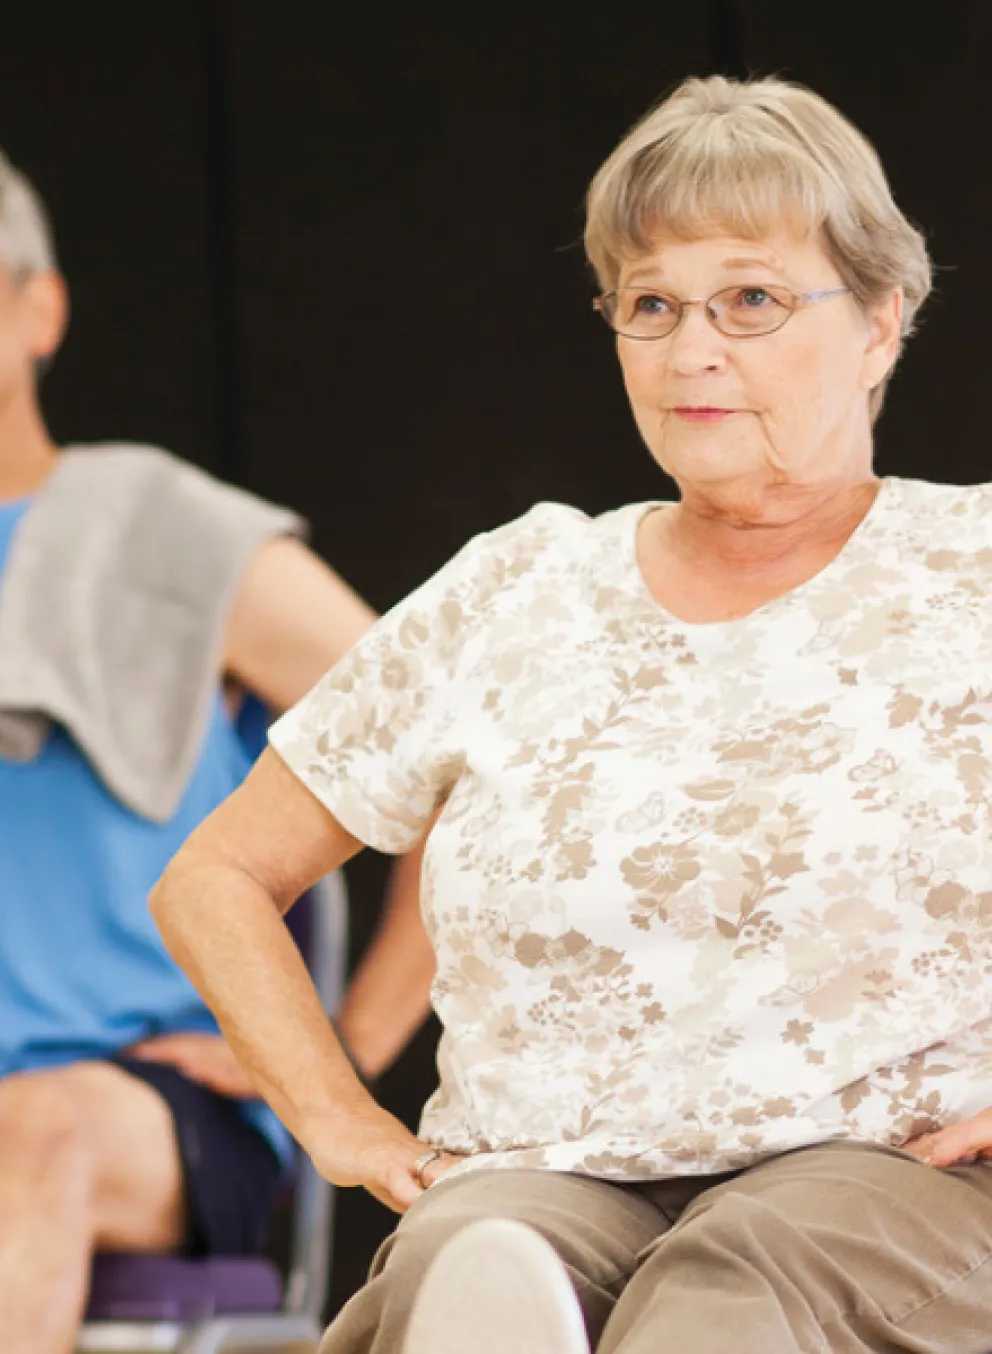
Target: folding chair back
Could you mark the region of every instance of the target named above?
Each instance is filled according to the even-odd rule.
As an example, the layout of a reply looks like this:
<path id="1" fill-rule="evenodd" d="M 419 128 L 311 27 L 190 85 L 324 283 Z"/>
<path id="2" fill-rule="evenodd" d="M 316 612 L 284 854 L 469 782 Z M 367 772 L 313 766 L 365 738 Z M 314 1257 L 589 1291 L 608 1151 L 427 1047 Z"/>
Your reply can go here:
<path id="1" fill-rule="evenodd" d="M 277 1268 L 266 1257 L 189 1259 L 168 1256 L 102 1255 L 95 1258 L 87 1320 L 76 1343 L 77 1354 L 151 1354 L 168 1350 L 181 1354 L 218 1354 L 225 1350 L 265 1350 L 272 1354 L 311 1354 L 319 1342 L 327 1280 L 332 1257 L 334 1191 L 299 1148 L 293 1166 L 292 1233 L 289 1270 L 285 1285 Z M 298 901 L 286 921 L 306 961 L 325 1009 L 332 1014 L 341 1002 L 347 958 L 347 899 L 341 874 L 328 876 Z"/>

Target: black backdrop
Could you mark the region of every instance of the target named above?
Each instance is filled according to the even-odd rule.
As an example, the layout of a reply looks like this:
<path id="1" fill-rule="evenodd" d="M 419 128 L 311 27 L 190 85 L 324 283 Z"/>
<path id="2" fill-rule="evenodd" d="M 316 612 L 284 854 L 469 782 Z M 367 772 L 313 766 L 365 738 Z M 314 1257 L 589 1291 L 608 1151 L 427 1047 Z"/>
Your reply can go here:
<path id="1" fill-rule="evenodd" d="M 592 291 L 578 246 L 584 183 L 624 129 L 658 96 L 687 73 L 779 73 L 808 83 L 839 104 L 876 142 L 904 209 L 925 227 L 941 270 L 936 297 L 898 375 L 878 437 L 882 471 L 966 482 L 989 478 L 984 399 L 992 303 L 988 82 L 992 5 L 946 0 L 916 28 L 905 4 L 842 0 L 815 7 L 788 0 L 714 0 L 590 7 L 541 2 L 483 10 L 242 0 L 61 0 L 61 4 L 9 7 L 0 25 L 0 145 L 34 177 L 51 207 L 75 306 L 69 341 L 45 388 L 55 435 L 70 440 L 129 438 L 159 442 L 219 473 L 309 513 L 317 547 L 379 609 L 391 604 L 443 562 L 471 534 L 513 516 L 540 498 L 566 499 L 590 511 L 665 492 L 629 423 L 607 336 L 587 308 Z M 356 1287 L 391 1217 L 368 1197 L 351 1192 L 341 1202 L 332 1310 Z M 433 1083 L 433 1029 L 428 1029 L 380 1088 L 384 1103 L 411 1123 Z M 384 862 L 368 855 L 349 867 L 356 950 L 373 929 Z"/>

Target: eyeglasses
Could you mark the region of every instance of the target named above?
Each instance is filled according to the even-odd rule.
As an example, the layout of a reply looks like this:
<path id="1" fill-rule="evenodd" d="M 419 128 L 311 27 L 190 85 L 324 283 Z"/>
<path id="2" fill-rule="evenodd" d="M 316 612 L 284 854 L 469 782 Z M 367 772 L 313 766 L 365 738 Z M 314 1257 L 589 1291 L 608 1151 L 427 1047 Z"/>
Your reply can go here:
<path id="1" fill-rule="evenodd" d="M 677 329 L 689 307 L 701 304 L 710 323 L 723 335 L 733 338 L 750 338 L 770 334 L 781 328 L 797 310 L 848 293 L 850 288 L 842 287 L 797 294 L 782 286 L 732 286 L 720 290 L 704 300 L 682 300 L 669 294 L 641 288 L 622 288 L 602 294 L 593 301 L 593 306 L 615 333 L 634 340 L 649 341 L 667 337 Z"/>

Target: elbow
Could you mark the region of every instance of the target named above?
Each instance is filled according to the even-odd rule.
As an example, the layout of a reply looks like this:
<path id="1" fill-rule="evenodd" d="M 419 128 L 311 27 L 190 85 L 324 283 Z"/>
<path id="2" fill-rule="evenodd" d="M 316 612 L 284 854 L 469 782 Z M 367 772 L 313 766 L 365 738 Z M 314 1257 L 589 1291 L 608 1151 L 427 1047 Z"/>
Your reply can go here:
<path id="1" fill-rule="evenodd" d="M 160 930 L 166 907 L 167 878 L 170 867 L 167 867 L 166 871 L 149 893 L 147 901 L 150 914 Z"/>
<path id="2" fill-rule="evenodd" d="M 163 937 L 167 939 L 170 924 L 177 909 L 177 900 L 184 895 L 187 871 L 183 860 L 184 848 L 168 865 L 160 878 L 148 895 L 148 906 L 151 916 Z"/>

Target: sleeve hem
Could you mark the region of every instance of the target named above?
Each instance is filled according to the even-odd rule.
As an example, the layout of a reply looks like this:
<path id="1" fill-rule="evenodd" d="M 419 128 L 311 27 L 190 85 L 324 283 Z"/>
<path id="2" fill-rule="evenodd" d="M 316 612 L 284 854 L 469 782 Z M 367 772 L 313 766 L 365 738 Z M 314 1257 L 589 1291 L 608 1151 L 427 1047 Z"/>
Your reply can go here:
<path id="1" fill-rule="evenodd" d="M 313 776 L 308 769 L 295 763 L 279 743 L 278 726 L 274 726 L 269 732 L 269 744 L 292 773 L 338 822 L 349 833 L 367 846 L 383 854 L 399 856 L 408 853 L 420 842 L 429 824 L 429 817 L 420 832 L 412 834 L 407 826 L 387 818 L 361 787 L 352 780 L 342 779 L 333 782 Z"/>

